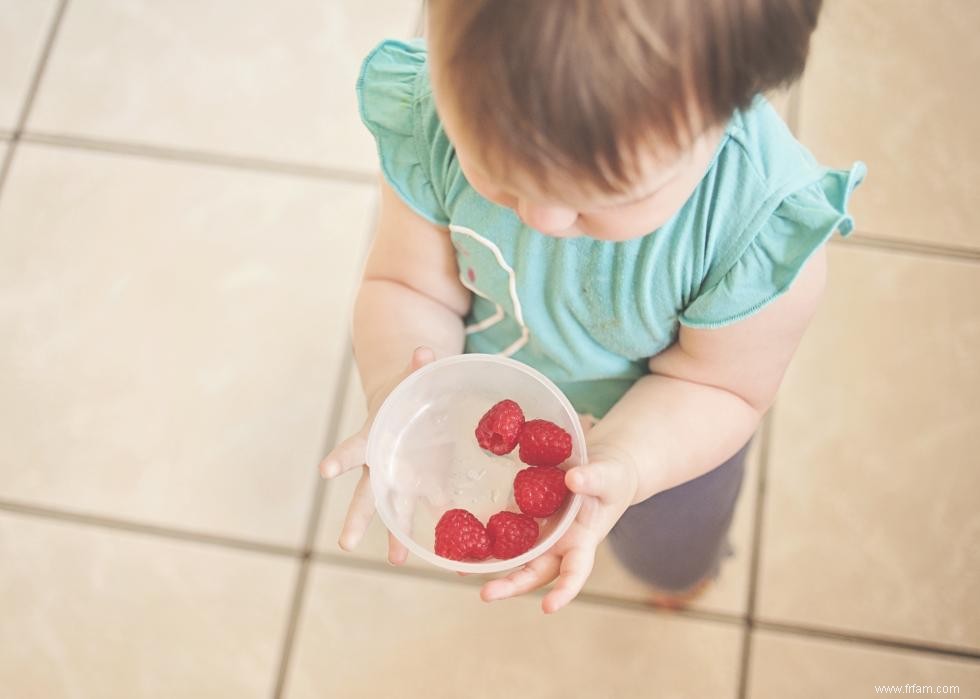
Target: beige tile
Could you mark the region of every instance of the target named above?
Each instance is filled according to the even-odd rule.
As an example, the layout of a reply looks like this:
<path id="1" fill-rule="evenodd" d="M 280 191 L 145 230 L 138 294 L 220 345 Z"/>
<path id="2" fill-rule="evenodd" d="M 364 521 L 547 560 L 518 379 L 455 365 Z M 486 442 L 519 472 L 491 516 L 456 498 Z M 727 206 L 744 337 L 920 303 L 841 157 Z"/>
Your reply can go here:
<path id="1" fill-rule="evenodd" d="M 862 699 L 876 695 L 875 686 L 901 686 L 904 694 L 929 694 L 928 687 L 936 694 L 953 692 L 951 686 L 960 689 L 954 695 L 970 697 L 980 696 L 980 662 L 853 643 L 802 637 L 757 630 L 753 636 L 749 679 L 747 696 L 751 699 L 782 699 L 789 697 L 800 699 Z M 904 685 L 918 685 L 918 689 Z"/>
<path id="2" fill-rule="evenodd" d="M 418 12 L 418 0 L 335 1 L 295 0 L 288 3 L 270 3 L 264 0 L 222 0 L 133 3 L 126 0 L 81 0 L 71 3 L 28 126 L 32 130 L 143 143 L 370 171 L 376 169 L 375 146 L 357 116 L 354 87 L 360 63 L 371 47 L 386 36 L 409 36 Z"/>
<path id="3" fill-rule="evenodd" d="M 312 571 L 284 695 L 290 699 L 327 696 L 360 697 L 400 696 L 405 697 L 559 697 L 734 697 L 741 636 L 738 626 L 576 603 L 553 616 L 543 616 L 536 597 L 486 605 L 479 601 L 476 588 L 398 575 L 353 571 L 318 565 Z"/>
<path id="4" fill-rule="evenodd" d="M 729 536 L 734 552 L 733 556 L 723 562 L 719 577 L 690 607 L 696 609 L 723 612 L 740 615 L 745 613 L 748 591 L 748 583 L 752 546 L 752 526 L 755 507 L 759 460 L 760 440 L 756 439 L 746 459 L 746 473 Z M 589 592 L 620 598 L 644 602 L 650 598 L 649 588 L 622 567 L 607 544 L 603 544 L 599 550 L 594 570 L 585 589 Z"/>
<path id="5" fill-rule="evenodd" d="M 30 86 L 56 6 L 55 0 L 0 0 L 0 45 L 4 57 L 0 61 L 0 131 L 14 131 Z"/>
<path id="6" fill-rule="evenodd" d="M 275 681 L 288 607 L 296 573 L 296 562 L 288 559 L 36 519 L 0 512 L 0 619 L 0 682 L 4 696 L 32 699 L 59 697 L 139 698 L 144 697 L 268 697 Z"/>
<path id="7" fill-rule="evenodd" d="M 763 534 L 758 610 L 761 617 L 980 649 L 980 511 L 977 507 L 980 406 L 980 265 L 877 251 L 844 245 L 831 247 L 829 292 L 789 371 L 775 410 Z"/>
<path id="8" fill-rule="evenodd" d="M 811 61 L 803 80 L 801 125 L 802 139 L 823 162 L 844 167 L 857 158 L 868 162 L 869 176 L 857 194 L 852 208 L 859 230 L 902 240 L 980 248 L 980 217 L 975 206 L 980 178 L 980 137 L 975 126 L 980 120 L 980 95 L 966 86 L 974 84 L 980 65 L 980 3 L 957 0 L 938 0 L 927 4 L 917 0 L 830 0 L 826 5 L 814 43 Z"/>
<path id="9" fill-rule="evenodd" d="M 0 216 L 0 391 L 0 415 L 6 431 L 0 446 L 0 497 L 183 528 L 298 546 L 309 510 L 338 370 L 346 344 L 349 305 L 374 202 L 370 187 L 21 144 L 4 190 Z"/>

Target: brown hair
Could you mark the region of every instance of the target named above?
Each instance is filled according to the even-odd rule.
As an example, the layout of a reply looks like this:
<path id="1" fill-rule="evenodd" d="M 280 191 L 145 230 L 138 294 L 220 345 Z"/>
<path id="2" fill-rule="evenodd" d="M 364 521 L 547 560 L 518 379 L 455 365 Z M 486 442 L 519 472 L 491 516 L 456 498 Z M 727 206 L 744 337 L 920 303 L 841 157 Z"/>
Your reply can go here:
<path id="1" fill-rule="evenodd" d="M 620 193 L 637 173 L 636 153 L 642 145 L 664 154 L 682 149 L 704 131 L 726 121 L 736 109 L 746 107 L 756 94 L 791 82 L 802 73 L 822 0 L 428 0 L 431 59 L 439 74 L 437 90 L 465 120 L 486 164 L 528 174 L 548 188 L 550 173 L 563 172 L 603 193 Z"/>

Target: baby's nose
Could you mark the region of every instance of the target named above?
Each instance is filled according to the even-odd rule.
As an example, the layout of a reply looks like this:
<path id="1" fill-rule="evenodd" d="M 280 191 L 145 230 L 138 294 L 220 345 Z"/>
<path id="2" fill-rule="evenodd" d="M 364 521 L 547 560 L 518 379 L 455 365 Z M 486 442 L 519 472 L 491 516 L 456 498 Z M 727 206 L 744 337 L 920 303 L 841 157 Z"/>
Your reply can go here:
<path id="1" fill-rule="evenodd" d="M 539 205 L 520 200 L 518 204 L 517 212 L 526 225 L 544 234 L 560 236 L 566 233 L 574 224 L 578 217 L 576 210 L 564 207 Z"/>

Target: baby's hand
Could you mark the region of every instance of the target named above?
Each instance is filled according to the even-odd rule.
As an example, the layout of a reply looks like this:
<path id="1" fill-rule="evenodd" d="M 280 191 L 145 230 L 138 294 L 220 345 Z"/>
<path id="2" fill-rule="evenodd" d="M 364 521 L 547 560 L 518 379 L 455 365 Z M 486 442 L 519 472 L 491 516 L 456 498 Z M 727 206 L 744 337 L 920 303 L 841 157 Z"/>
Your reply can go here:
<path id="1" fill-rule="evenodd" d="M 565 481 L 571 491 L 583 496 L 582 506 L 574 522 L 553 547 L 539 557 L 505 577 L 490 581 L 482 587 L 481 596 L 484 601 L 490 602 L 526 593 L 546 585 L 557 578 L 554 587 L 542 600 L 542 608 L 545 613 L 553 613 L 565 606 L 579 594 L 593 568 L 596 549 L 632 502 L 636 494 L 638 477 L 635 465 L 615 452 L 604 452 L 590 447 L 590 460 L 588 464 L 567 470 Z"/>
<path id="2" fill-rule="evenodd" d="M 368 466 L 365 462 L 368 435 L 378 410 L 390 392 L 411 373 L 436 359 L 433 351 L 427 347 L 419 347 L 413 353 L 407 370 L 370 398 L 367 418 L 360 430 L 337 445 L 319 464 L 321 476 L 330 479 L 359 466 L 364 470 L 353 494 L 338 542 L 342 550 L 351 551 L 359 544 L 372 519 L 374 512 L 374 500 L 370 485 Z M 395 565 L 402 565 L 407 558 L 407 548 L 389 532 L 389 543 L 388 560 Z"/>

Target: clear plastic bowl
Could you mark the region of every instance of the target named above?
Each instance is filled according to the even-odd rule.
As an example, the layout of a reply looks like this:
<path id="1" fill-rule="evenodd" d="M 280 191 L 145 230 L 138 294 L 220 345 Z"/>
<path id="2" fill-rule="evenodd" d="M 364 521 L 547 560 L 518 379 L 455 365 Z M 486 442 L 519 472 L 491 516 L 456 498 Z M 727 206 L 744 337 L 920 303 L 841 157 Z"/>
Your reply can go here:
<path id="1" fill-rule="evenodd" d="M 518 567 L 547 551 L 571 525 L 581 505 L 581 496 L 572 494 L 558 512 L 546 519 L 539 519 L 539 543 L 522 555 L 504 560 L 491 558 L 481 562 L 454 561 L 434 554 L 435 525 L 446 510 L 461 507 L 473 513 L 485 526 L 491 515 L 504 510 L 520 512 L 513 499 L 513 481 L 518 471 L 527 466 L 518 460 L 517 449 L 502 457 L 483 452 L 473 435 L 480 418 L 493 405 L 503 399 L 514 399 L 523 409 L 526 419 L 546 419 L 560 426 L 572 436 L 572 455 L 561 467 L 569 468 L 586 462 L 585 438 L 578 415 L 563 393 L 541 373 L 515 360 L 484 354 L 464 354 L 435 361 L 416 371 L 395 388 L 382 405 L 374 421 L 368 440 L 367 460 L 377 512 L 388 529 L 414 554 L 430 563 L 449 570 L 478 574 L 496 573 Z"/>

